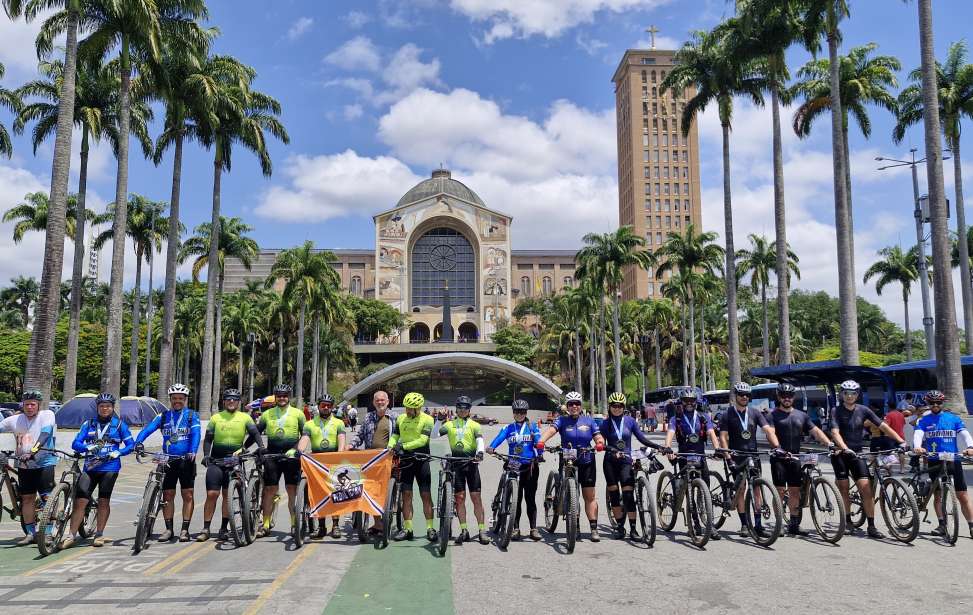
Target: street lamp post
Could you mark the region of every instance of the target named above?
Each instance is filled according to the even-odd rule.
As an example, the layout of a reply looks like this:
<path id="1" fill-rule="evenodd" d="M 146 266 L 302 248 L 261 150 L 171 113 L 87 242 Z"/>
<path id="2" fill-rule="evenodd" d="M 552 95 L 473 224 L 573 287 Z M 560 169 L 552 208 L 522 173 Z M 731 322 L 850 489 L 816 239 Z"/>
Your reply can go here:
<path id="1" fill-rule="evenodd" d="M 645 334 L 639 334 L 639 344 L 641 352 L 640 356 L 641 360 L 642 376 L 642 398 L 639 407 L 640 412 L 643 409 L 645 402 L 647 390 L 647 367 L 645 357 L 646 347 L 652 343 L 652 336 Z M 660 387 L 660 383 L 656 383 L 656 387 Z"/>
<path id="2" fill-rule="evenodd" d="M 252 401 L 253 400 L 254 382 L 254 370 L 255 356 L 256 336 L 254 332 L 249 332 L 247 338 L 251 348 L 251 352 L 249 370 L 249 392 L 248 399 Z"/>

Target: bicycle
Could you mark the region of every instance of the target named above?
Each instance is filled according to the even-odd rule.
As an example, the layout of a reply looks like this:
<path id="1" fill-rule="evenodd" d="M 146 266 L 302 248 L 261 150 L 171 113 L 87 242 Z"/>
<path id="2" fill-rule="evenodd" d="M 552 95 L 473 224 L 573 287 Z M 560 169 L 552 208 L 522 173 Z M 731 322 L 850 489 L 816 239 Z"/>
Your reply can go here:
<path id="1" fill-rule="evenodd" d="M 868 461 L 870 474 L 869 479 L 875 502 L 879 504 L 886 524 L 893 537 L 904 543 L 910 543 L 917 537 L 919 530 L 919 509 L 910 487 L 901 479 L 892 476 L 888 465 L 879 463 L 878 458 L 882 456 L 900 453 L 899 449 L 865 452 L 843 452 L 838 454 L 854 455 Z M 857 486 L 857 481 L 849 480 L 849 497 L 850 505 L 848 513 L 854 527 L 861 527 L 865 520 L 865 514 L 861 494 Z M 876 490 L 877 485 L 882 487 Z"/>
<path id="2" fill-rule="evenodd" d="M 560 446 L 549 448 L 548 452 L 557 453 L 559 457 L 558 468 L 549 473 L 545 489 L 544 508 L 546 531 L 553 534 L 561 516 L 565 517 L 567 548 L 567 553 L 573 553 L 579 531 L 580 497 L 580 489 L 577 477 L 577 461 L 579 453 L 591 452 L 595 449 L 582 447 L 576 448 L 566 448 Z"/>
<path id="3" fill-rule="evenodd" d="M 386 499 L 383 511 L 383 529 L 379 537 L 378 548 L 387 548 L 393 529 L 393 521 L 395 533 L 401 531 L 403 524 L 401 485 L 402 458 L 397 455 L 393 455 L 393 466 L 387 490 Z M 412 458 L 408 458 L 404 461 L 414 462 Z"/>
<path id="4" fill-rule="evenodd" d="M 252 532 L 252 536 L 246 544 L 251 544 L 256 537 L 257 530 L 262 522 L 262 495 L 264 487 L 264 463 L 269 460 L 276 460 L 289 458 L 283 453 L 259 453 L 255 452 L 239 456 L 242 462 L 247 459 L 254 459 L 254 467 L 246 473 L 245 495 L 248 500 L 248 509 L 249 520 L 247 524 Z M 281 495 L 278 491 L 273 500 L 271 509 L 269 529 L 274 529 Z M 234 515 L 232 513 L 233 500 L 231 497 L 231 524 Z M 292 522 L 291 533 L 292 535 L 294 528 Z"/>
<path id="5" fill-rule="evenodd" d="M 743 489 L 745 511 L 744 518 L 745 528 L 756 544 L 763 547 L 769 547 L 777 540 L 783 525 L 783 515 L 782 506 L 778 492 L 769 481 L 761 476 L 756 461 L 762 453 L 757 452 L 730 451 L 718 448 L 717 453 L 729 453 L 733 457 L 745 457 L 746 469 L 734 482 L 728 459 L 723 455 L 718 456 L 723 462 L 723 475 L 712 473 L 720 484 L 711 491 L 714 509 L 721 509 L 721 512 L 714 521 L 714 529 L 718 531 L 736 509 L 736 503 L 740 493 Z M 755 521 L 758 517 L 772 523 L 768 526 L 763 526 L 758 530 Z"/>
<path id="6" fill-rule="evenodd" d="M 517 506 L 515 500 L 519 500 L 519 483 L 520 469 L 526 464 L 533 463 L 533 459 L 493 452 L 493 456 L 505 462 L 496 493 L 491 506 L 492 515 L 491 526 L 491 531 L 497 538 L 497 546 L 503 550 L 507 549 L 517 522 L 515 511 Z"/>
<path id="7" fill-rule="evenodd" d="M 22 530 L 26 536 L 27 530 L 22 511 L 22 500 L 19 487 L 18 476 L 18 470 L 9 464 L 9 459 L 15 457 L 15 451 L 0 451 L 0 521 L 5 510 L 11 520 L 19 519 Z M 4 506 L 3 498 L 5 492 L 10 502 L 10 506 Z"/>
<path id="8" fill-rule="evenodd" d="M 437 551 L 440 556 L 444 556 L 451 536 L 452 528 L 452 518 L 456 514 L 454 486 L 454 465 L 463 465 L 473 462 L 475 458 L 467 457 L 445 456 L 438 456 L 422 454 L 415 454 L 420 458 L 424 457 L 430 460 L 435 459 L 439 461 L 441 468 L 437 490 L 436 514 L 439 520 Z"/>
<path id="9" fill-rule="evenodd" d="M 650 478 L 652 474 L 665 468 L 657 458 L 654 451 L 648 452 L 648 448 L 644 447 L 640 449 L 633 449 L 631 454 L 620 451 L 609 451 L 605 454 L 615 454 L 624 456 L 632 460 L 633 474 L 636 478 L 634 492 L 636 511 L 642 531 L 642 542 L 649 547 L 653 546 L 656 537 L 658 525 L 658 514 L 655 497 L 650 486 Z M 610 524 L 613 531 L 618 528 L 618 523 L 611 511 L 611 504 L 608 490 L 606 485 L 605 496 Z"/>
<path id="10" fill-rule="evenodd" d="M 699 548 L 703 548 L 708 542 L 714 530 L 713 521 L 713 503 L 711 493 L 702 477 L 702 469 L 705 463 L 706 455 L 698 453 L 671 453 L 678 458 L 683 458 L 683 462 L 675 473 L 665 469 L 660 475 L 657 486 L 657 500 L 659 508 L 660 527 L 667 533 L 674 528 L 678 515 L 679 508 L 684 506 L 683 512 L 691 542 Z"/>
<path id="11" fill-rule="evenodd" d="M 809 508 L 812 520 L 816 530 L 823 540 L 831 544 L 836 544 L 846 532 L 846 511 L 838 489 L 832 480 L 824 476 L 818 466 L 819 458 L 823 453 L 819 451 L 801 449 L 797 455 L 789 454 L 784 458 L 801 463 L 802 480 L 800 488 L 799 521 L 803 517 L 803 508 Z M 789 495 L 785 489 L 782 505 L 788 510 Z"/>
<path id="12" fill-rule="evenodd" d="M 133 548 L 133 554 L 137 554 L 147 547 L 156 520 L 166 504 L 162 487 L 163 478 L 171 459 L 179 458 L 182 456 L 174 456 L 159 452 L 153 455 L 155 467 L 149 472 L 141 504 L 136 522 L 136 533 Z M 149 455 L 143 451 L 136 451 L 136 461 L 140 464 L 144 463 L 143 459 Z"/>
<path id="13" fill-rule="evenodd" d="M 230 512 L 229 523 L 230 537 L 236 547 L 241 547 L 249 545 L 255 540 L 256 532 L 256 515 L 259 509 L 255 513 L 252 507 L 255 499 L 259 506 L 259 496 L 260 490 L 256 491 L 256 499 L 250 491 L 251 481 L 254 480 L 253 472 L 259 472 L 259 453 L 253 453 L 236 454 L 223 458 L 209 459 L 208 463 L 222 467 L 230 472 L 230 476 L 226 490 L 226 495 Z M 248 474 L 245 462 L 250 459 L 258 460 L 255 469 Z"/>
<path id="14" fill-rule="evenodd" d="M 37 527 L 36 540 L 39 552 L 44 556 L 50 555 L 58 551 L 66 529 L 69 525 L 78 483 L 82 477 L 81 462 L 88 458 L 103 459 L 107 462 L 107 458 L 92 456 L 87 453 L 69 452 L 52 449 L 40 449 L 71 461 L 71 466 L 64 471 L 41 510 Z M 78 533 L 84 538 L 92 537 L 97 515 L 97 499 L 91 498 L 88 502 Z"/>
<path id="15" fill-rule="evenodd" d="M 912 467 L 910 479 L 905 480 L 912 490 L 913 496 L 923 515 L 923 521 L 928 522 L 928 507 L 930 502 L 938 502 L 942 513 L 942 518 L 946 519 L 945 530 L 942 537 L 947 544 L 951 546 L 957 542 L 959 533 L 959 519 L 961 514 L 951 475 L 947 470 L 946 464 L 957 460 L 961 462 L 970 460 L 970 458 L 957 453 L 931 452 L 921 456 L 910 452 L 910 456 L 928 458 L 926 460 L 941 461 L 942 465 L 934 478 L 928 468 L 923 470 L 918 463 Z M 929 478 L 924 481 L 923 474 Z"/>
<path id="16" fill-rule="evenodd" d="M 326 523 L 323 519 L 319 521 L 316 517 L 311 515 L 308 509 L 309 502 L 308 498 L 306 477 L 302 474 L 297 487 L 294 505 L 294 523 L 292 527 L 292 534 L 295 544 L 298 548 L 302 547 L 305 542 L 316 533 L 319 523 Z M 275 502 L 275 514 L 276 512 L 276 504 L 279 498 Z"/>

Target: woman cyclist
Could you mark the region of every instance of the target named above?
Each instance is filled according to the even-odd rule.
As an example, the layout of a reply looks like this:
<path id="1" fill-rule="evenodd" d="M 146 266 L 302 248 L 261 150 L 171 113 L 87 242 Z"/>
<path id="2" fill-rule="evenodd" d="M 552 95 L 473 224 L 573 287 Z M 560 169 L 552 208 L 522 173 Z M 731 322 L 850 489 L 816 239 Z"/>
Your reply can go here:
<path id="1" fill-rule="evenodd" d="M 632 540 L 640 540 L 636 527 L 636 517 L 634 492 L 635 478 L 632 468 L 631 451 L 632 435 L 645 446 L 657 449 L 662 447 L 650 441 L 639 426 L 635 418 L 625 414 L 626 396 L 620 392 L 614 392 L 608 397 L 609 411 L 608 419 L 603 421 L 600 428 L 606 444 L 606 453 L 603 460 L 603 470 L 611 508 L 610 512 L 616 521 L 615 538 L 622 540 L 625 536 L 624 520 L 622 510 L 627 514 L 630 528 L 629 535 Z"/>
<path id="2" fill-rule="evenodd" d="M 526 505 L 527 518 L 530 529 L 529 537 L 537 542 L 542 538 L 536 527 L 536 517 L 537 511 L 536 494 L 539 475 L 538 452 L 535 446 L 540 439 L 540 430 L 529 421 L 527 414 L 529 407 L 527 400 L 518 399 L 513 402 L 512 407 L 514 421 L 503 428 L 485 450 L 490 454 L 506 440 L 509 450 L 509 455 L 518 457 L 522 463 L 519 478 L 519 492 L 516 509 L 515 518 L 517 527 L 511 536 L 511 540 L 519 540 L 521 536 L 519 525 L 523 501 Z"/>

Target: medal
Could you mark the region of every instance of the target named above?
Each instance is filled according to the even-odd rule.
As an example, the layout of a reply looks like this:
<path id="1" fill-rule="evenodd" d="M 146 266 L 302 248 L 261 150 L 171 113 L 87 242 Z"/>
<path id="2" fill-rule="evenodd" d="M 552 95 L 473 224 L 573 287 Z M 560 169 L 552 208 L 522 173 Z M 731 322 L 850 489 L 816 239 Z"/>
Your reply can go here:
<path id="1" fill-rule="evenodd" d="M 513 452 L 515 455 L 519 455 L 523 452 L 524 448 L 523 446 L 518 444 L 518 445 L 514 447 Z"/>
<path id="2" fill-rule="evenodd" d="M 698 435 L 694 433 L 687 438 L 689 442 L 694 444 L 699 442 L 699 437 Z"/>
<path id="3" fill-rule="evenodd" d="M 278 408 L 278 417 L 276 421 L 277 425 L 276 435 L 281 436 L 285 435 L 284 425 L 286 418 L 286 414 L 282 412 Z"/>
<path id="4" fill-rule="evenodd" d="M 741 432 L 741 438 L 745 440 L 749 440 L 751 437 L 751 433 L 748 431 L 745 431 Z"/>
<path id="5" fill-rule="evenodd" d="M 283 428 L 278 428 L 275 433 L 276 433 L 277 436 L 281 436 L 285 435 L 285 432 Z"/>
<path id="6" fill-rule="evenodd" d="M 621 451 L 624 451 L 626 447 L 624 442 L 622 440 L 618 440 L 616 443 L 616 448 Z"/>
<path id="7" fill-rule="evenodd" d="M 698 429 L 698 414 L 694 409 L 693 414 L 693 419 L 691 423 L 684 413 L 683 419 L 689 428 L 691 435 L 688 436 L 688 441 L 694 444 L 699 442 L 699 437 L 697 433 Z"/>

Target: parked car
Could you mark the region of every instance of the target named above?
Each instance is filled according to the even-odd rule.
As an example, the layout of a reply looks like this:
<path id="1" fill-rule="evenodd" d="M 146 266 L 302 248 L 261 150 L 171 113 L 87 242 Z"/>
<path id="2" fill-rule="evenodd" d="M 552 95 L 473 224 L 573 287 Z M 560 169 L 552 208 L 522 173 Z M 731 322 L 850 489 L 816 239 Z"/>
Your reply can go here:
<path id="1" fill-rule="evenodd" d="M 499 421 L 495 418 L 475 414 L 471 415 L 472 419 L 482 425 L 496 425 Z"/>

